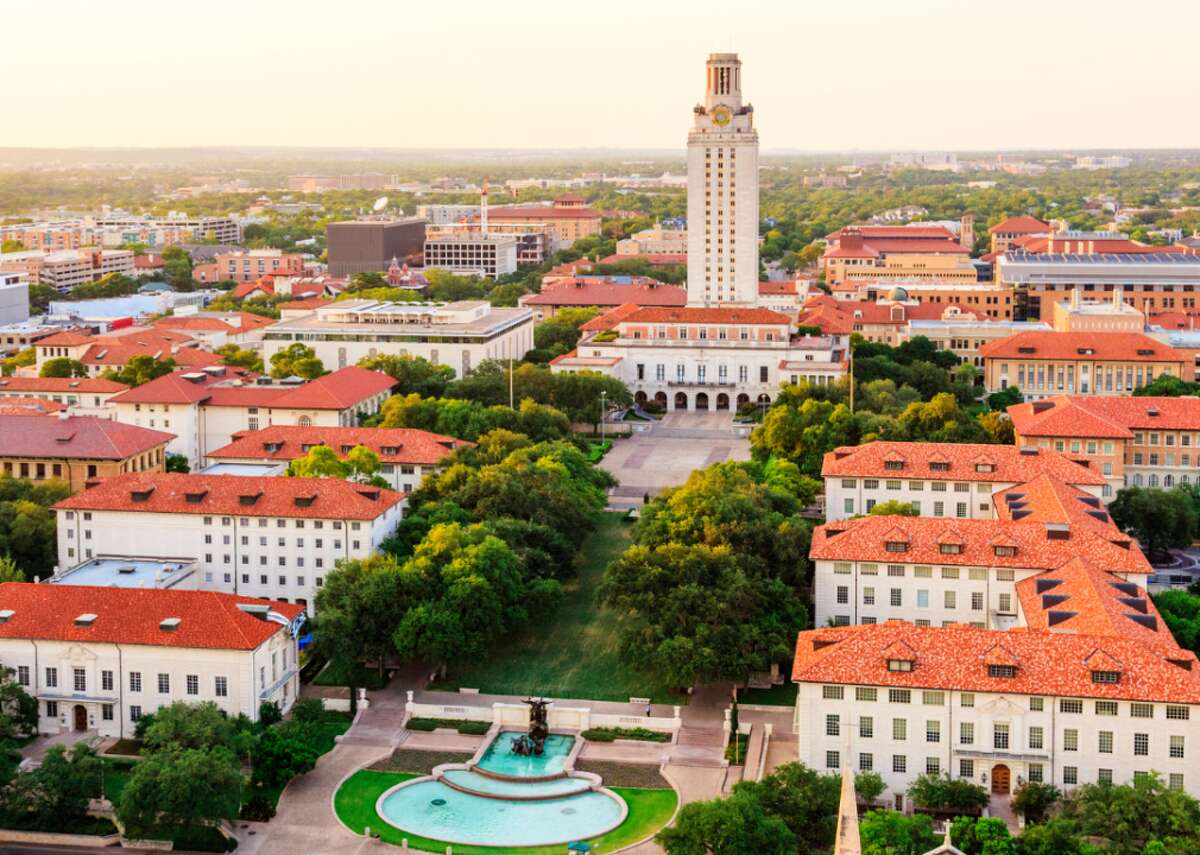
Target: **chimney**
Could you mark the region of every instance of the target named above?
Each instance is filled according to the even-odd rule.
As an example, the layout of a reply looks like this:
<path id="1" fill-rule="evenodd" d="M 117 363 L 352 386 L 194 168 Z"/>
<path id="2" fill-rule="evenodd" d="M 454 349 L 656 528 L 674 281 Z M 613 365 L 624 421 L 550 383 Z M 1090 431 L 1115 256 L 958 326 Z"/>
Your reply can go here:
<path id="1" fill-rule="evenodd" d="M 1080 309 L 1081 295 L 1081 289 L 1077 287 L 1071 290 L 1070 305 L 1071 309 L 1076 310 Z"/>
<path id="2" fill-rule="evenodd" d="M 1112 296 L 1113 302 L 1113 308 L 1119 311 L 1123 308 L 1123 288 L 1118 285 L 1114 287 Z"/>
<path id="3" fill-rule="evenodd" d="M 69 410 L 64 409 L 57 414 L 59 421 L 66 421 L 70 419 L 70 414 Z"/>

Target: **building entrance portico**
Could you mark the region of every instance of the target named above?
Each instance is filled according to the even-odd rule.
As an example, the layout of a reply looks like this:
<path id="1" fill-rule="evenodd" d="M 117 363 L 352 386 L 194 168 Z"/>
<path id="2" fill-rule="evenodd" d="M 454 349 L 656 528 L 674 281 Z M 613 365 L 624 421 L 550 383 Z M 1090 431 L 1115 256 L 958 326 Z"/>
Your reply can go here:
<path id="1" fill-rule="evenodd" d="M 83 731 L 87 730 L 88 723 L 88 719 L 86 707 L 80 704 L 76 704 L 73 708 L 73 731 Z"/>

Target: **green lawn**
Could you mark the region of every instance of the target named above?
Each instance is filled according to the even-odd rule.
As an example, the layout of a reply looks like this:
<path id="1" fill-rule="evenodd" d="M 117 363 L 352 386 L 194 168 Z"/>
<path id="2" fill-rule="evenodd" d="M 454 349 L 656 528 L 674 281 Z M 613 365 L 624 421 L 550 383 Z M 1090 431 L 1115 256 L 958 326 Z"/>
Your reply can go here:
<path id="1" fill-rule="evenodd" d="M 371 690 L 378 690 L 383 688 L 387 682 L 386 676 L 381 677 L 377 668 L 355 664 L 351 666 L 340 666 L 331 662 L 321 671 L 313 681 L 313 685 L 341 687 L 346 686 L 362 687 Z"/>
<path id="2" fill-rule="evenodd" d="M 491 694 L 532 694 L 563 698 L 626 701 L 631 697 L 650 697 L 657 703 L 686 703 L 686 696 L 672 693 L 668 686 L 622 662 L 617 649 L 617 617 L 611 610 L 596 608 L 593 595 L 607 565 L 628 546 L 630 533 L 621 521 L 624 514 L 606 513 L 599 518 L 595 532 L 583 543 L 578 576 L 566 585 L 566 596 L 558 611 L 547 619 L 537 618 L 533 627 L 497 645 L 490 659 L 460 663 L 450 667 L 447 678 L 433 684 L 431 688 L 452 690 L 465 686 Z"/>
<path id="3" fill-rule="evenodd" d="M 406 837 L 411 848 L 438 853 L 445 853 L 445 843 L 408 834 L 385 822 L 375 811 L 375 804 L 381 794 L 396 784 L 420 776 L 412 774 L 360 770 L 348 779 L 336 793 L 334 803 L 339 819 L 354 831 L 360 834 L 368 826 L 386 842 L 397 845 Z M 614 831 L 588 840 L 598 853 L 610 852 L 644 839 L 666 824 L 674 814 L 677 804 L 675 790 L 660 789 L 611 788 L 628 804 L 629 812 L 626 821 Z M 454 855 L 561 855 L 565 848 L 561 845 L 528 848 L 473 846 L 453 844 Z"/>
<path id="4" fill-rule="evenodd" d="M 795 706 L 798 689 L 798 685 L 789 681 L 767 689 L 741 689 L 738 693 L 738 702 L 742 704 L 783 706 L 790 707 Z"/>

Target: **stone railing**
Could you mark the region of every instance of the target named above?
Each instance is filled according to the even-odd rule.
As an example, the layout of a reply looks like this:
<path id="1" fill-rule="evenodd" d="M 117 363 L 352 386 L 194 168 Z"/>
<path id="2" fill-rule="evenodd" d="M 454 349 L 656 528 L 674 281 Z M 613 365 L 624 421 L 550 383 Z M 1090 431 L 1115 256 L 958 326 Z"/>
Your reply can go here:
<path id="1" fill-rule="evenodd" d="M 676 733 L 682 725 L 679 706 L 674 706 L 672 716 L 648 716 L 599 713 L 588 707 L 571 707 L 550 703 L 547 709 L 548 723 L 551 729 L 580 731 L 600 727 L 640 728 L 662 732 Z M 421 703 L 413 700 L 413 692 L 409 690 L 406 711 L 409 718 L 428 718 L 454 720 L 489 721 L 501 727 L 525 728 L 529 723 L 529 708 L 524 704 L 497 702 L 487 705 L 462 705 Z"/>

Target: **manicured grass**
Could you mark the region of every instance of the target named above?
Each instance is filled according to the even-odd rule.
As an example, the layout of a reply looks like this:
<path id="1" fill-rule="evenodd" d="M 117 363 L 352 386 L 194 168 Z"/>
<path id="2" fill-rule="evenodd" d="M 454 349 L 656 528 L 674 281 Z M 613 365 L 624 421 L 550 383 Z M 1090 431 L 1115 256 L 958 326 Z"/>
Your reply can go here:
<path id="1" fill-rule="evenodd" d="M 738 694 L 738 702 L 742 704 L 783 706 L 794 707 L 796 701 L 798 688 L 797 684 L 787 682 L 767 689 L 739 689 Z"/>
<path id="2" fill-rule="evenodd" d="M 725 753 L 725 757 L 731 764 L 738 765 L 744 765 L 749 740 L 749 736 L 745 734 L 736 734 L 736 740 L 732 737 L 726 748 Z"/>
<path id="3" fill-rule="evenodd" d="M 396 844 L 407 838 L 410 847 L 422 851 L 445 853 L 446 843 L 409 834 L 385 822 L 375 811 L 375 803 L 384 791 L 418 775 L 360 770 L 348 779 L 335 795 L 334 806 L 340 820 L 357 833 L 362 833 L 367 826 L 385 842 Z M 677 794 L 671 789 L 612 788 L 624 800 L 630 809 L 626 821 L 613 831 L 587 841 L 601 852 L 610 852 L 648 837 L 667 823 L 673 815 L 677 805 Z M 453 844 L 454 855 L 560 855 L 566 848 L 561 845 L 538 847 L 496 847 Z"/>
<path id="4" fill-rule="evenodd" d="M 650 697 L 655 703 L 686 703 L 686 695 L 673 693 L 667 685 L 623 662 L 618 651 L 618 617 L 612 610 L 597 607 L 594 596 L 607 565 L 629 545 L 630 531 L 621 521 L 623 514 L 605 513 L 599 516 L 596 529 L 584 543 L 581 553 L 578 576 L 566 585 L 566 595 L 558 610 L 552 615 L 538 616 L 532 627 L 497 645 L 491 658 L 451 665 L 446 679 L 436 682 L 430 688 L 454 690 L 465 685 L 489 694 L 531 694 L 562 698 L 626 701 L 631 697 Z"/>
<path id="5" fill-rule="evenodd" d="M 114 743 L 106 752 L 110 754 L 129 756 L 137 756 L 141 754 L 142 744 L 140 740 L 135 739 L 123 738 Z"/>
<path id="6" fill-rule="evenodd" d="M 131 762 L 112 761 L 105 759 L 104 764 L 103 785 L 105 797 L 112 802 L 114 806 L 119 804 L 122 793 L 131 776 L 134 766 Z"/>
<path id="7" fill-rule="evenodd" d="M 345 686 L 361 687 L 370 690 L 378 690 L 383 688 L 387 682 L 386 675 L 381 677 L 377 668 L 364 666 L 358 663 L 351 666 L 341 666 L 331 662 L 321 671 L 313 681 L 315 685 L 340 687 Z"/>
<path id="8" fill-rule="evenodd" d="M 349 728 L 352 722 L 352 717 L 347 713 L 332 711 L 326 711 L 324 717 L 317 725 L 317 740 L 311 745 L 318 753 L 322 755 L 332 750 L 336 744 L 336 737 L 345 733 Z"/>

